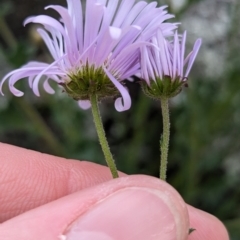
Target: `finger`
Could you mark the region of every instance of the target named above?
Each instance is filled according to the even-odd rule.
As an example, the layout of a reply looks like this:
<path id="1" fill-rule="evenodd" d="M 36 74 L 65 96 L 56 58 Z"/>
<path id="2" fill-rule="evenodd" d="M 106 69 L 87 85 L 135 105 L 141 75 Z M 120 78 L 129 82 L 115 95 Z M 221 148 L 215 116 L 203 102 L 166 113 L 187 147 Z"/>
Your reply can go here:
<path id="1" fill-rule="evenodd" d="M 67 160 L 62 158 L 49 155 L 0 143 L 0 223 L 30 209 L 32 209 L 41 205 L 82 189 L 112 179 L 109 169 L 103 166 L 88 162 L 71 160 Z"/>
<path id="2" fill-rule="evenodd" d="M 4 144 L 0 144 L 0 162 L 1 166 L 0 171 L 0 221 L 3 221 L 23 212 L 78 190 L 111 179 L 108 168 L 103 167 L 95 164 L 84 162 L 68 160 L 19 148 Z M 198 229 L 190 235 L 190 240 L 195 240 L 202 239 L 202 234 L 216 234 L 224 237 L 223 240 L 228 239 L 227 232 L 220 222 L 213 217 L 213 227 L 209 232 L 209 226 L 211 226 L 204 217 L 198 222 L 197 214 L 192 214 L 195 212 L 190 210 L 191 227 Z M 213 228 L 221 230 L 216 232 L 212 231 Z M 215 239 L 208 237 L 204 239 Z M 35 179 L 32 182 L 28 179 Z M 57 180 L 58 185 L 54 184 Z"/>
<path id="3" fill-rule="evenodd" d="M 60 239 L 75 240 L 136 240 L 173 240 L 184 240 L 187 238 L 189 225 L 187 208 L 184 202 L 178 193 L 168 184 L 158 179 L 146 176 L 127 176 L 110 181 L 64 197 L 18 216 L 5 222 L 0 228 L 0 239 L 11 240 L 41 240 L 55 240 Z"/>
<path id="4" fill-rule="evenodd" d="M 222 222 L 220 222 L 217 218 L 212 215 L 195 208 L 191 206 L 188 206 L 188 210 L 190 219 L 190 227 L 196 229 L 196 230 L 191 233 L 188 239 L 189 240 L 204 240 L 202 239 L 211 240 L 229 240 L 229 237 L 227 231 Z"/>

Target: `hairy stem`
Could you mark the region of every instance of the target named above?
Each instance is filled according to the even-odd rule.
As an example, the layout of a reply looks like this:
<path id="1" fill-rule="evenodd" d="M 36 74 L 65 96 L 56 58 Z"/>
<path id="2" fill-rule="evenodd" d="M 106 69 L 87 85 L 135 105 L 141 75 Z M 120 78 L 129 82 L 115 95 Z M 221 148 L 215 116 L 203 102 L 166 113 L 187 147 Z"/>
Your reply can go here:
<path id="1" fill-rule="evenodd" d="M 97 96 L 96 95 L 92 95 L 90 100 L 91 102 L 92 108 L 92 112 L 95 125 L 99 140 L 104 156 L 108 166 L 109 167 L 112 174 L 113 178 L 117 178 L 118 176 L 117 168 L 112 155 L 107 141 L 106 136 L 101 118 L 98 106 Z"/>
<path id="2" fill-rule="evenodd" d="M 161 104 L 163 123 L 163 133 L 160 142 L 161 159 L 160 162 L 160 179 L 164 180 L 165 182 L 166 178 L 167 166 L 168 157 L 168 153 L 170 136 L 170 125 L 169 102 L 168 98 L 162 98 L 161 100 Z"/>

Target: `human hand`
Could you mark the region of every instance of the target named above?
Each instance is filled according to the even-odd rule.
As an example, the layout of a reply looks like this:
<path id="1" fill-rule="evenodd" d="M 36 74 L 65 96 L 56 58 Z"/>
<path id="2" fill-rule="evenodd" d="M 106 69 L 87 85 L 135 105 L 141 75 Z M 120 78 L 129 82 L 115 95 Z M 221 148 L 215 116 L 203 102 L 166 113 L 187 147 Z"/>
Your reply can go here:
<path id="1" fill-rule="evenodd" d="M 19 148 L 4 144 L 0 144 L 0 224 L 0 240 L 58 240 L 62 239 L 73 240 L 168 240 L 228 240 L 229 238 L 226 230 L 222 223 L 212 215 L 185 204 L 177 192 L 168 184 L 155 178 L 141 175 L 129 176 L 123 175 L 117 179 L 112 179 L 108 168 L 89 162 L 68 160 Z M 197 229 L 187 237 L 189 226 Z M 189 213 L 190 225 L 187 219 Z"/>

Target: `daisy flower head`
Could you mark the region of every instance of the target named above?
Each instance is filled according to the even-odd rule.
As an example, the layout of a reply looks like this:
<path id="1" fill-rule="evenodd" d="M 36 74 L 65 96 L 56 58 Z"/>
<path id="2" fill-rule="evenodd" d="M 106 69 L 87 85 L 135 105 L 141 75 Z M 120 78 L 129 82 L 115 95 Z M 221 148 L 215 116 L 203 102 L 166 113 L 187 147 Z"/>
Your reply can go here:
<path id="1" fill-rule="evenodd" d="M 54 90 L 49 83 L 50 80 L 56 82 L 71 97 L 79 102 L 80 106 L 86 108 L 90 106 L 89 100 L 93 94 L 99 100 L 110 97 L 115 99 L 115 110 L 122 111 L 129 109 L 131 105 L 131 99 L 123 81 L 140 72 L 140 47 L 152 38 L 156 33 L 157 29 L 160 29 L 164 36 L 172 35 L 178 24 L 168 23 L 164 22 L 174 16 L 166 12 L 166 6 L 162 7 L 158 7 L 156 2 L 148 3 L 144 1 L 126 0 L 86 0 L 86 6 L 84 10 L 80 0 L 67 0 L 67 8 L 56 5 L 50 5 L 46 9 L 53 9 L 58 12 L 61 18 L 59 21 L 47 15 L 41 15 L 27 18 L 24 24 L 33 23 L 41 24 L 44 28 L 38 29 L 38 31 L 45 43 L 53 59 L 53 63 L 47 63 L 34 61 L 30 62 L 18 69 L 11 72 L 4 77 L 0 85 L 0 91 L 2 94 L 2 87 L 4 82 L 8 80 L 10 91 L 16 96 L 22 96 L 23 92 L 17 89 L 14 84 L 21 79 L 27 78 L 30 87 L 33 91 L 35 95 L 40 96 L 39 85 L 40 81 L 43 81 L 43 87 L 46 92 L 53 94 Z"/>
<path id="2" fill-rule="evenodd" d="M 158 30 L 156 35 L 151 40 L 151 45 L 147 46 L 147 45 L 141 47 L 141 76 L 143 80 L 142 85 L 144 93 L 153 98 L 159 99 L 164 98 L 170 98 L 176 96 L 180 92 L 182 88 L 187 82 L 189 74 L 199 50 L 201 45 L 201 39 L 196 40 L 192 50 L 186 58 L 185 55 L 186 31 L 181 35 L 179 35 L 176 30 L 175 33 L 171 38 L 173 39 L 168 40 L 165 38 L 161 30 Z"/>

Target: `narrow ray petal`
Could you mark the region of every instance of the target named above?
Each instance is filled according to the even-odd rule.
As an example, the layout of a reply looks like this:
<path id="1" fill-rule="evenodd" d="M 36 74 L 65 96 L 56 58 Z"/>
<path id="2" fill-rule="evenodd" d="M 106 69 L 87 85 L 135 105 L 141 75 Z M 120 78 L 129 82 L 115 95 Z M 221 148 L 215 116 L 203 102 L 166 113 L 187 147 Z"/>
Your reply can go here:
<path id="1" fill-rule="evenodd" d="M 109 78 L 113 83 L 119 91 L 122 97 L 123 98 L 117 98 L 115 102 L 115 107 L 117 111 L 121 112 L 127 110 L 131 107 L 131 98 L 127 89 L 113 77 L 111 73 L 105 68 L 104 69 L 105 73 L 107 74 Z"/>

